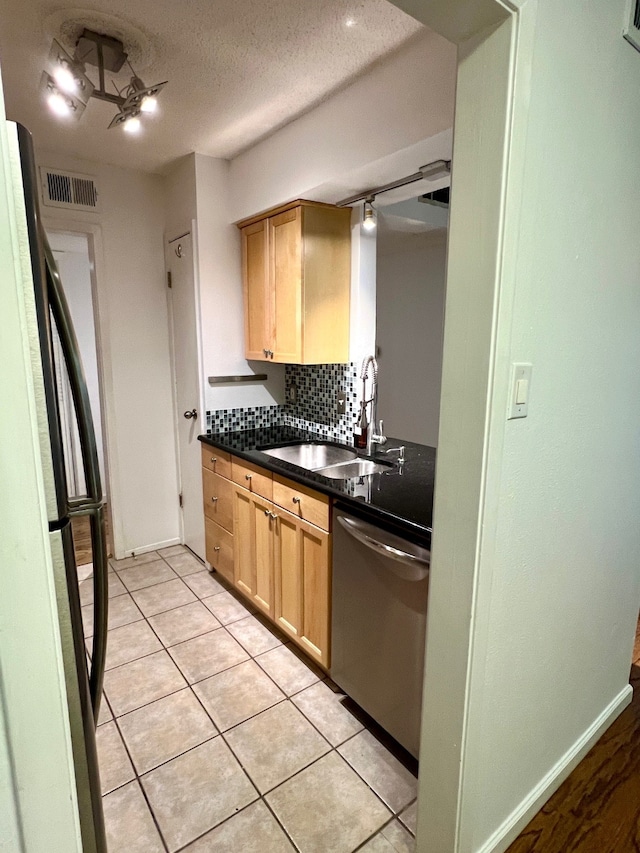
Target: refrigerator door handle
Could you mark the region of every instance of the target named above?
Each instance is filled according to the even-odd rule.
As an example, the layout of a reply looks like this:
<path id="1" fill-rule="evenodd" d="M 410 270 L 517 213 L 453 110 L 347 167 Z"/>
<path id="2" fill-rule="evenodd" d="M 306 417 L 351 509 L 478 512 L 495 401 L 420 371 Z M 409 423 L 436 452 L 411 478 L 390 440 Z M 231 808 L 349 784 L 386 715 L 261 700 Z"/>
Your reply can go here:
<path id="1" fill-rule="evenodd" d="M 91 701 L 96 725 L 98 719 L 105 666 L 108 620 L 108 574 L 106 537 L 101 483 L 96 440 L 87 388 L 80 353 L 68 306 L 55 261 L 45 234 L 42 234 L 48 285 L 49 304 L 56 324 L 69 379 L 77 421 L 87 493 L 86 497 L 69 499 L 69 516 L 86 515 L 90 519 L 93 562 L 93 576 L 94 598 L 93 608 L 94 624 L 91 661 L 89 676 Z"/>
<path id="2" fill-rule="evenodd" d="M 96 727 L 98 721 L 105 669 L 108 625 L 108 567 L 104 510 L 102 503 L 95 504 L 77 501 L 74 508 L 69 513 L 70 518 L 83 516 L 89 518 L 93 561 L 93 630 L 91 660 L 88 675 L 91 701 Z"/>
<path id="3" fill-rule="evenodd" d="M 93 614 L 93 632 L 91 662 L 89 674 L 89 687 L 95 723 L 97 727 L 103 688 L 106 657 L 108 622 L 108 572 L 104 512 L 104 508 L 100 506 L 90 511 L 89 516 L 91 528 L 91 536 L 93 556 L 94 593 Z"/>

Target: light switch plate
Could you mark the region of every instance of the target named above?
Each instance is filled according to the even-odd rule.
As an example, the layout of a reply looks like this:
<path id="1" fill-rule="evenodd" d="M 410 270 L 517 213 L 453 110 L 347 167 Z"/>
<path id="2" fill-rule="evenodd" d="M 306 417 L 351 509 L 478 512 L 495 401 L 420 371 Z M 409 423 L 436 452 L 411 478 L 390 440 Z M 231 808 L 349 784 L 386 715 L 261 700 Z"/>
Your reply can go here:
<path id="1" fill-rule="evenodd" d="M 528 363 L 512 363 L 509 400 L 507 419 L 527 418 L 531 387 L 532 364 Z"/>

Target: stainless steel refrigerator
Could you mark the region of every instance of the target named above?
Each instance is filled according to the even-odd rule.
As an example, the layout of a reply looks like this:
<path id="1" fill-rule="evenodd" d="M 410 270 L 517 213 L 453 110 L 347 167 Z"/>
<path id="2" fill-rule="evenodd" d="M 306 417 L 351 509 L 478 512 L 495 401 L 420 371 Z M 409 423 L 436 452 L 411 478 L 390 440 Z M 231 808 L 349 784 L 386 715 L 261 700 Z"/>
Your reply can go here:
<path id="1" fill-rule="evenodd" d="M 19 164 L 12 177 L 14 188 L 20 185 L 25 206 L 17 212 L 25 221 L 33 284 L 33 307 L 39 345 L 39 358 L 36 350 L 34 370 L 40 398 L 38 411 L 50 541 L 54 560 L 54 575 L 71 738 L 79 817 L 83 853 L 106 853 L 106 845 L 95 735 L 101 700 L 107 638 L 108 576 L 103 497 L 94 429 L 87 388 L 75 333 L 56 264 L 48 243 L 40 216 L 37 173 L 30 133 L 22 126 L 8 124 L 9 138 L 16 145 Z M 78 576 L 70 520 L 75 516 L 87 516 L 90 522 L 93 557 L 93 635 L 88 659 L 84 638 Z M 80 442 L 87 494 L 68 495 L 59 403 L 60 384 L 64 381 L 70 386 Z M 54 350 L 63 357 L 54 358 Z"/>

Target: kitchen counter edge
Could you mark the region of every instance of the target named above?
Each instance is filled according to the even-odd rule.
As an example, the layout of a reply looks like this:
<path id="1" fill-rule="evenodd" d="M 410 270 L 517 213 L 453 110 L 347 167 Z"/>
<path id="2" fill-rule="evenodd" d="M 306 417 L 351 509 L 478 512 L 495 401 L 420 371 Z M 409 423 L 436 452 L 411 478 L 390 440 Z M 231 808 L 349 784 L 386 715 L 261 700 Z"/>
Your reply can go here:
<path id="1" fill-rule="evenodd" d="M 421 524 L 389 510 L 370 503 L 365 503 L 335 487 L 330 479 L 304 470 L 292 464 L 267 455 L 256 448 L 239 448 L 230 441 L 225 441 L 226 432 L 212 435 L 199 434 L 198 439 L 202 444 L 206 444 L 253 463 L 270 471 L 328 496 L 341 504 L 344 509 L 372 523 L 377 523 L 390 532 L 400 535 L 430 549 L 432 530 L 431 526 Z M 330 441 L 322 438 L 312 438 L 316 441 Z"/>

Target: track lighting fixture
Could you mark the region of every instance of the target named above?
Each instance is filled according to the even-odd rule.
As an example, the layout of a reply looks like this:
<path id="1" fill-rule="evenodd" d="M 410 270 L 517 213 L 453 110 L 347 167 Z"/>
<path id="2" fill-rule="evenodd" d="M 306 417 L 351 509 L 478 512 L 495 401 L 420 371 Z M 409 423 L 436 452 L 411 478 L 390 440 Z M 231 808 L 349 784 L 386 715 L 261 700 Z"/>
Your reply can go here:
<path id="1" fill-rule="evenodd" d="M 70 56 L 58 42 L 54 39 L 49 55 L 47 68 L 44 72 L 41 81 L 41 90 L 50 109 L 61 118 L 79 118 L 91 97 L 111 103 L 118 107 L 118 111 L 111 122 L 109 128 L 120 126 L 129 133 L 138 133 L 142 127 L 140 116 L 156 113 L 158 105 L 157 96 L 168 81 L 148 86 L 135 73 L 128 60 L 123 44 L 120 40 L 89 30 L 85 29 L 77 42 L 74 55 Z M 126 61 L 132 73 L 129 84 L 121 91 L 114 85 L 117 94 L 105 91 L 105 71 L 118 73 Z M 96 86 L 86 74 L 86 63 L 98 69 L 98 85 Z"/>
<path id="2" fill-rule="evenodd" d="M 58 90 L 86 105 L 94 90 L 94 85 L 86 75 L 83 63 L 68 54 L 66 50 L 54 39 L 49 53 L 46 72 L 50 78 L 52 78 Z"/>
<path id="3" fill-rule="evenodd" d="M 78 96 L 67 91 L 51 76 L 44 71 L 41 80 L 41 91 L 45 102 L 48 108 L 57 116 L 63 119 L 78 118 L 84 110 L 85 105 Z"/>
<path id="4" fill-rule="evenodd" d="M 362 229 L 368 233 L 373 232 L 376 228 L 377 223 L 375 213 L 372 204 L 375 196 L 370 196 L 364 201 L 363 210 Z"/>
<path id="5" fill-rule="evenodd" d="M 141 126 L 139 117 L 142 113 L 151 114 L 157 111 L 157 95 L 166 83 L 157 84 L 148 88 L 141 79 L 134 74 L 131 79 L 130 84 L 119 94 L 122 98 L 119 111 L 110 123 L 109 128 L 115 127 L 122 124 L 125 130 L 132 132 L 137 132 Z"/>
<path id="6" fill-rule="evenodd" d="M 420 167 L 420 172 L 423 178 L 428 181 L 433 181 L 450 175 L 451 171 L 451 160 L 438 160 Z"/>
<path id="7" fill-rule="evenodd" d="M 379 195 L 408 185 L 420 181 L 433 181 L 451 177 L 451 160 L 440 159 L 420 167 L 418 171 L 410 175 L 398 179 L 386 184 L 368 189 L 337 202 L 338 207 L 351 206 L 363 200 L 370 205 L 374 198 Z"/>

